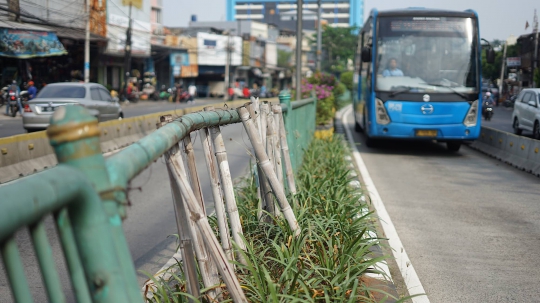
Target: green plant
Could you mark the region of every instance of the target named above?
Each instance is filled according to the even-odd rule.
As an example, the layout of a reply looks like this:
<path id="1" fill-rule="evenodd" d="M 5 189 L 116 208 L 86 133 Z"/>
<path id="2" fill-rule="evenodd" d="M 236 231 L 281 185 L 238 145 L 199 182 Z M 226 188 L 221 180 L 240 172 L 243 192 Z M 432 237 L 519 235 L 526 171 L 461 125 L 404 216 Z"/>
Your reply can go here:
<path id="1" fill-rule="evenodd" d="M 258 201 L 256 184 L 253 174 L 245 178 L 236 192 L 238 205 L 244 232 L 244 239 L 247 249 L 243 252 L 247 265 L 236 263 L 238 276 L 249 302 L 348 302 L 375 302 L 373 294 L 377 292 L 386 298 L 393 297 L 364 283 L 363 276 L 368 273 L 381 273 L 375 265 L 385 257 L 374 257 L 371 251 L 374 245 L 379 245 L 379 239 L 369 236 L 368 231 L 374 229 L 370 212 L 360 212 L 368 207 L 361 198 L 362 191 L 349 185 L 352 178 L 345 157 L 349 153 L 341 136 L 337 135 L 328 139 L 315 139 L 304 154 L 303 164 L 297 175 L 298 194 L 294 197 L 288 197 L 303 231 L 300 236 L 295 238 L 285 219 L 280 216 L 273 217 L 273 222 L 269 223 L 258 221 Z M 174 276 L 168 281 L 157 281 L 158 289 L 151 302 L 185 302 L 187 298 L 185 291 L 185 282 L 180 274 Z M 225 292 L 224 299 L 228 299 Z"/>
<path id="2" fill-rule="evenodd" d="M 353 88 L 353 71 L 348 71 L 343 73 L 342 73 L 340 77 L 340 82 L 344 84 L 349 91 L 351 91 Z"/>

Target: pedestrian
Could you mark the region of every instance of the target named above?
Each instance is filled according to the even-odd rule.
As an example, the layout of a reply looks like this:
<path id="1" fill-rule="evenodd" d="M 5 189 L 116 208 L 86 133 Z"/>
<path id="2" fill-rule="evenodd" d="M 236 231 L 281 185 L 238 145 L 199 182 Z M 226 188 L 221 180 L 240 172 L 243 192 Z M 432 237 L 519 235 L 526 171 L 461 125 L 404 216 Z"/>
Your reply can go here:
<path id="1" fill-rule="evenodd" d="M 28 84 L 28 90 L 29 100 L 31 100 L 35 98 L 37 94 L 37 89 L 34 85 L 34 83 L 33 81 L 29 81 Z"/>
<path id="2" fill-rule="evenodd" d="M 188 90 L 189 93 L 192 98 L 192 99 L 196 97 L 197 91 L 197 90 L 196 86 L 192 83 L 193 84 L 189 85 Z"/>

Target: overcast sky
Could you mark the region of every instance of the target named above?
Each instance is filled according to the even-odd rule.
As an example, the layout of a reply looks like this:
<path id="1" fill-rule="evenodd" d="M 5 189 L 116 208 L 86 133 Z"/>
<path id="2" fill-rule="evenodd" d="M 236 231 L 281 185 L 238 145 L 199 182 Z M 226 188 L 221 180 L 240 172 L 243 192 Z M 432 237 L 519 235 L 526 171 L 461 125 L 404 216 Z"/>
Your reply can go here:
<path id="1" fill-rule="evenodd" d="M 364 21 L 373 7 L 381 10 L 417 6 L 433 8 L 462 10 L 469 9 L 474 9 L 479 13 L 481 37 L 489 40 L 496 39 L 505 39 L 512 34 L 516 36 L 531 32 L 534 8 L 540 9 L 540 0 L 458 0 L 446 1 L 424 0 L 364 0 Z M 165 26 L 187 26 L 192 14 L 196 14 L 199 21 L 220 21 L 226 19 L 225 6 L 226 8 L 226 0 L 163 0 L 163 17 Z M 525 24 L 527 20 L 531 26 L 525 31 Z"/>

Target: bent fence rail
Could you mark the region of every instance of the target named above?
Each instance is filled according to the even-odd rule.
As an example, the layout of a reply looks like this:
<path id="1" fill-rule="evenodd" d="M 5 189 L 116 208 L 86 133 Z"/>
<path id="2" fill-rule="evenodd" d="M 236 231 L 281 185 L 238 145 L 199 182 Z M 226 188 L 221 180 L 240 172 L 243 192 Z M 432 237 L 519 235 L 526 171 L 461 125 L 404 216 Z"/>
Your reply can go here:
<path id="1" fill-rule="evenodd" d="M 58 234 L 77 302 L 139 302 L 143 300 L 122 226 L 128 204 L 127 192 L 129 182 L 160 156 L 165 156 L 170 179 L 183 259 L 183 265 L 189 293 L 197 297 L 200 293 L 195 262 L 198 262 L 203 282 L 206 288 L 217 285 L 222 280 L 227 287 L 229 296 L 236 302 L 246 302 L 245 296 L 235 275 L 232 259 L 243 262 L 239 253 L 233 254 L 230 243 L 231 237 L 238 244 L 242 232 L 220 127 L 229 124 L 242 122 L 253 146 L 257 161 L 267 186 L 261 195 L 269 210 L 279 206 L 271 215 L 282 214 L 297 235 L 300 231 L 283 186 L 286 178 L 290 194 L 294 189 L 293 167 L 299 167 L 303 149 L 308 145 L 315 129 L 316 98 L 290 103 L 289 95 L 280 95 L 281 105 L 258 104 L 258 100 L 236 109 L 220 109 L 206 108 L 204 112 L 191 113 L 174 119 L 170 116 L 163 116 L 157 130 L 108 158 L 103 156 L 100 144 L 100 129 L 96 120 L 81 107 L 63 107 L 56 111 L 47 133 L 59 164 L 53 168 L 0 186 L 0 247 L 8 279 L 16 302 L 33 302 L 15 239 L 15 232 L 25 227 L 29 229 L 48 297 L 50 302 L 66 302 L 44 224 L 44 217 L 53 213 Z M 196 168 L 190 133 L 200 130 L 206 162 L 213 184 L 219 188 L 213 190 L 214 200 L 223 207 L 216 207 L 221 244 L 213 233 L 207 219 Z M 215 287 L 205 294 L 212 299 L 220 300 L 222 296 Z M 290 148 L 291 158 L 286 147 Z"/>

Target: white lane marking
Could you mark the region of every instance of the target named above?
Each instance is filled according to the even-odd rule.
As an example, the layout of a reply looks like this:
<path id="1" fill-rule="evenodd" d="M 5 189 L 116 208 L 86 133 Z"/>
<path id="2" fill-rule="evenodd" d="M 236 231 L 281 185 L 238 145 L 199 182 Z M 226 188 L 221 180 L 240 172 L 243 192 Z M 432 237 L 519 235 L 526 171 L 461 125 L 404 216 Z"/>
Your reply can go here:
<path id="1" fill-rule="evenodd" d="M 351 106 L 345 112 L 342 118 L 343 126 L 345 130 L 351 146 L 353 157 L 360 171 L 361 176 L 370 195 L 371 201 L 378 214 L 382 228 L 388 241 L 410 295 L 420 295 L 411 299 L 413 303 L 430 303 L 429 299 L 409 258 L 387 211 L 363 160 L 354 143 L 353 137 L 347 123 L 347 116 L 353 111 Z"/>

